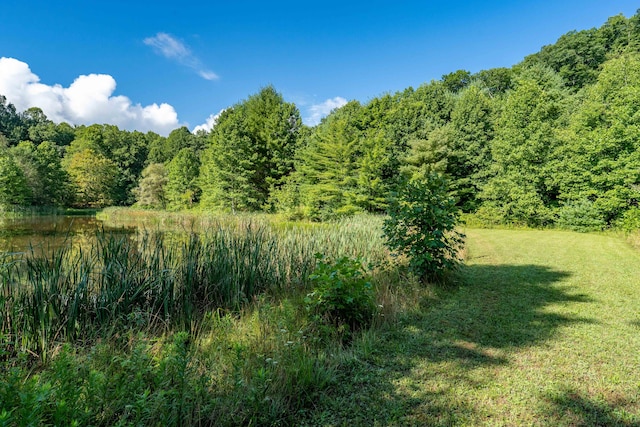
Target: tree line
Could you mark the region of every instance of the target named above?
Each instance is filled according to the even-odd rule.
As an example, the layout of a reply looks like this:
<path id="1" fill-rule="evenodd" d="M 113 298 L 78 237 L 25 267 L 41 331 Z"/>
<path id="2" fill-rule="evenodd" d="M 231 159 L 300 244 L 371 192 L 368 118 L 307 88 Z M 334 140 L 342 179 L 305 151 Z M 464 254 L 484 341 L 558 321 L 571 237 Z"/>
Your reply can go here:
<path id="1" fill-rule="evenodd" d="M 0 101 L 0 205 L 77 206 L 137 205 L 141 207 L 176 210 L 196 207 L 234 212 L 245 211 L 281 212 L 296 218 L 326 219 L 361 212 L 384 212 L 391 192 L 400 180 L 425 180 L 437 173 L 447 179 L 449 191 L 458 208 L 490 223 L 515 223 L 536 226 L 556 224 L 578 229 L 595 229 L 615 225 L 640 227 L 640 14 L 627 18 L 618 14 L 599 28 L 568 33 L 511 68 L 493 68 L 473 74 L 461 69 L 413 89 L 380 95 L 363 104 L 354 100 L 329 114 L 315 128 L 303 125 L 298 108 L 270 86 L 224 110 L 211 131 L 194 134 L 184 127 L 174 130 L 168 137 L 121 130 L 111 125 L 72 126 L 52 123 L 37 107 L 20 113 L 2 96 Z"/>

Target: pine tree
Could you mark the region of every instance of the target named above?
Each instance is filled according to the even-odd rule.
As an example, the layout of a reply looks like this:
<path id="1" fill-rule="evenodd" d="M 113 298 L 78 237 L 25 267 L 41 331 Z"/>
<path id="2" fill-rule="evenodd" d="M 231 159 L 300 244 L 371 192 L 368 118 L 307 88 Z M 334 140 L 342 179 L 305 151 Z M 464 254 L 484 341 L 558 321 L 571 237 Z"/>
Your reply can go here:
<path id="1" fill-rule="evenodd" d="M 203 192 L 202 201 L 204 206 L 220 208 L 233 211 L 252 211 L 264 209 L 273 190 L 282 186 L 283 182 L 293 169 L 293 161 L 299 133 L 302 127 L 299 111 L 294 104 L 286 103 L 273 87 L 269 86 L 246 100 L 223 112 L 211 133 L 209 145 L 203 156 L 200 184 Z"/>

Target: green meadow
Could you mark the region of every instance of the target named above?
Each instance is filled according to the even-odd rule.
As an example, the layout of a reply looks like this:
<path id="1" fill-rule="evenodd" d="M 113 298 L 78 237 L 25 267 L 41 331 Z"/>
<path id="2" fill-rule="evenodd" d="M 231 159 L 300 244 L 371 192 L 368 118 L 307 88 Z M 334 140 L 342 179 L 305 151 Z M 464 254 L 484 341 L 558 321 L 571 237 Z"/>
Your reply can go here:
<path id="1" fill-rule="evenodd" d="M 322 400 L 310 425 L 453 425 L 634 426 L 640 424 L 640 379 L 638 375 L 640 336 L 640 295 L 638 283 L 640 255 L 621 238 L 559 231 L 487 230 L 467 230 L 466 262 L 455 285 L 422 296 L 418 305 L 378 332 L 375 344 L 369 344 L 342 379 L 339 392 Z"/>
<path id="2" fill-rule="evenodd" d="M 98 234 L 91 249 L 58 248 L 47 258 L 28 252 L 2 259 L 2 346 L 0 350 L 0 422 L 4 425 L 368 425 L 541 425 L 545 426 L 608 425 L 634 426 L 640 424 L 640 355 L 640 293 L 638 286 L 640 253 L 621 236 L 549 230 L 467 229 L 463 267 L 438 285 L 419 283 L 383 248 L 380 217 L 364 216 L 327 224 L 291 223 L 267 217 L 243 218 L 142 214 L 113 211 L 107 223 L 137 215 L 165 228 L 164 235 L 143 230 L 134 236 Z M 367 272 L 378 307 L 372 319 L 361 329 L 320 323 L 310 315 L 304 298 L 314 288 L 309 278 L 317 264 L 317 251 L 332 259 L 345 256 L 373 265 Z M 187 225 L 200 228 L 200 234 L 177 233 Z"/>

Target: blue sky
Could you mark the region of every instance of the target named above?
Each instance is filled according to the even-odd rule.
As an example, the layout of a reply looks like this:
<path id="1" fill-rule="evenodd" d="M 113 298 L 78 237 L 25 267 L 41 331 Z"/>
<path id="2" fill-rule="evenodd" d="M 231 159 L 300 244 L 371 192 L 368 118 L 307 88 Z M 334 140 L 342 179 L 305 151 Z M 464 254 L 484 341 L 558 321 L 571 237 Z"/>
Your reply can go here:
<path id="1" fill-rule="evenodd" d="M 211 116 L 271 84 L 289 101 L 297 104 L 306 123 L 313 124 L 331 108 L 353 98 L 365 102 L 378 95 L 417 86 L 460 68 L 473 72 L 494 67 L 511 66 L 567 32 L 600 26 L 611 16 L 621 13 L 628 17 L 636 13 L 640 3 L 624 0 L 455 1 L 378 1 L 356 2 L 327 0 L 323 2 L 185 1 L 75 1 L 7 0 L 0 9 L 1 34 L 0 47 L 0 92 L 20 109 L 38 105 L 55 121 L 65 120 L 74 124 L 104 122 L 130 129 L 153 130 L 165 135 L 173 128 L 184 124 L 193 129 Z"/>

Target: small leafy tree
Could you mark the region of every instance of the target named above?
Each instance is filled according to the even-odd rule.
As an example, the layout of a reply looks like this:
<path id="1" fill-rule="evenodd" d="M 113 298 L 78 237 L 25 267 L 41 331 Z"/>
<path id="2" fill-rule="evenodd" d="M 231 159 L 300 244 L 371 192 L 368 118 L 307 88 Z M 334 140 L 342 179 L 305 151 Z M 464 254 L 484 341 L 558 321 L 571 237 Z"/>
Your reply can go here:
<path id="1" fill-rule="evenodd" d="M 90 149 L 84 149 L 74 153 L 68 158 L 66 158 L 66 170 L 70 177 L 72 185 L 75 190 L 75 199 L 77 205 L 83 207 L 102 207 L 111 205 L 114 201 L 114 197 L 113 193 L 119 176 L 117 165 L 105 156 Z"/>
<path id="2" fill-rule="evenodd" d="M 423 280 L 440 280 L 446 272 L 456 268 L 460 261 L 459 252 L 465 236 L 455 230 L 458 220 L 458 212 L 453 199 L 449 197 L 446 180 L 439 174 L 432 173 L 422 178 L 403 181 L 392 195 L 388 211 L 389 217 L 384 223 L 383 229 L 387 247 L 397 255 L 405 255 L 408 259 L 410 268 Z"/>
<path id="3" fill-rule="evenodd" d="M 150 163 L 142 172 L 142 177 L 138 185 L 134 191 L 138 206 L 145 208 L 160 208 L 164 209 L 166 206 L 166 186 L 168 182 L 168 172 L 163 163 Z"/>

